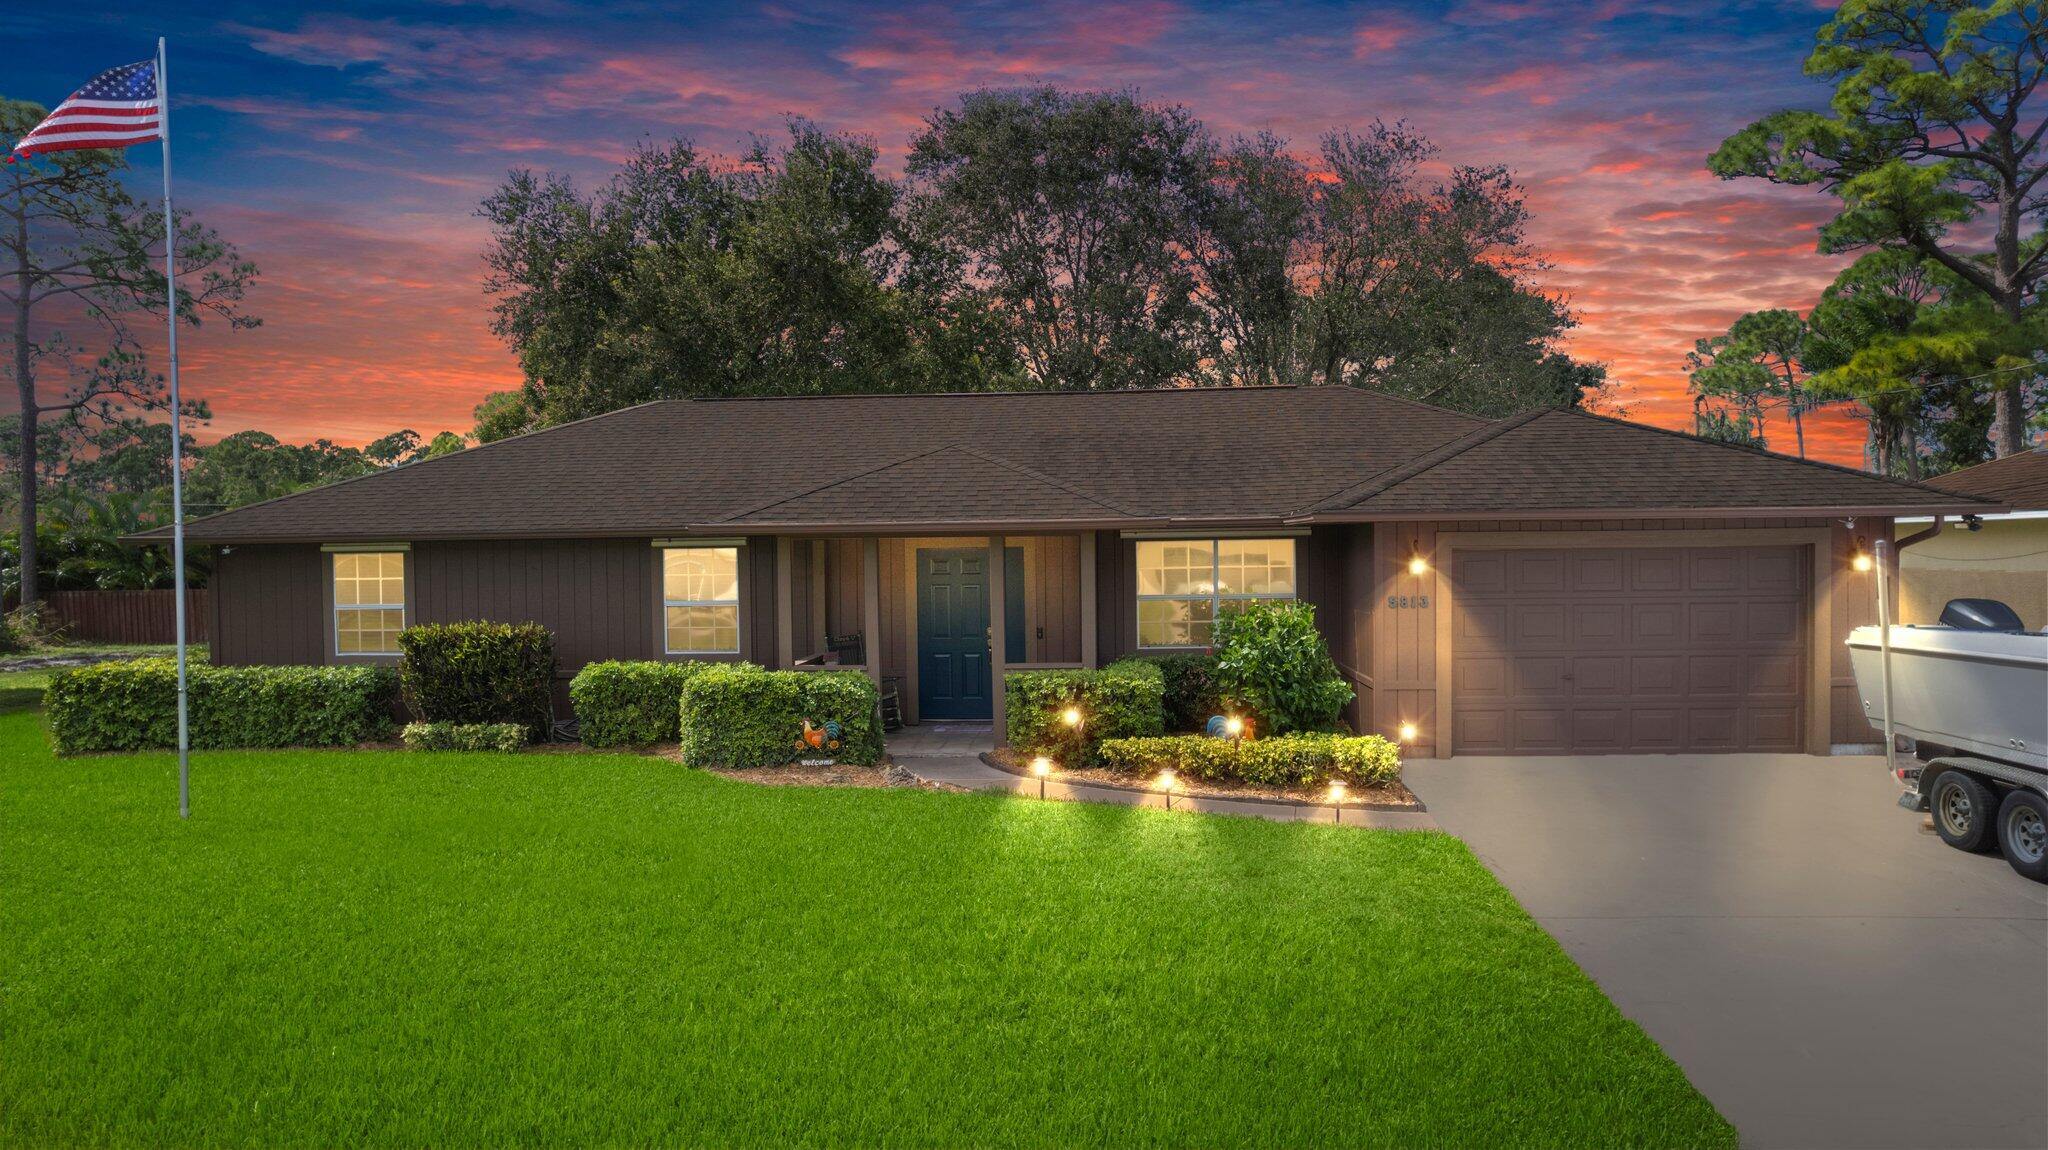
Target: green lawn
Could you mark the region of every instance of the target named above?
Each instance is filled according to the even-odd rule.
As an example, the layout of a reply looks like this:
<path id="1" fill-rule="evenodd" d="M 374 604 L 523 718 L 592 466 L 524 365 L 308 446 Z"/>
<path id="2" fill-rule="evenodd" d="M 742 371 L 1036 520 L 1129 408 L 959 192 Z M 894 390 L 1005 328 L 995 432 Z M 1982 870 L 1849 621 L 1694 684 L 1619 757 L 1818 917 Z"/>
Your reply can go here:
<path id="1" fill-rule="evenodd" d="M 53 761 L 32 710 L 0 717 L 0 1144 L 580 1143 L 1039 1145 L 1733 1145 L 1733 1131 L 1454 839 L 974 795 L 755 787 L 639 756 L 261 752 L 196 754 L 193 820 L 175 818 L 175 763 L 168 754 Z"/>

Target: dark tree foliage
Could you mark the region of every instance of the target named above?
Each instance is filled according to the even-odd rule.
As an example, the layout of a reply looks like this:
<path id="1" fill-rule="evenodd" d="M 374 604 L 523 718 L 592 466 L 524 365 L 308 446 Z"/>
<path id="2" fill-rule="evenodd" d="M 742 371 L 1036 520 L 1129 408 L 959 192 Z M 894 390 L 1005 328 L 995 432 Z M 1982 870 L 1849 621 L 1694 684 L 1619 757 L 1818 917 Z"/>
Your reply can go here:
<path id="1" fill-rule="evenodd" d="M 643 150 L 595 195 L 581 195 L 566 178 L 517 171 L 480 209 L 494 226 L 486 291 L 497 297 L 495 329 L 516 351 L 526 376 L 525 401 L 535 424 L 548 425 L 654 399 L 707 395 L 815 394 L 983 388 L 1006 377 L 1006 366 L 973 341 L 974 324 L 919 299 L 910 278 L 895 275 L 908 257 L 897 233 L 897 188 L 876 172 L 874 146 L 793 119 L 786 144 L 774 149 L 761 142 L 737 165 L 724 165 L 685 142 Z"/>

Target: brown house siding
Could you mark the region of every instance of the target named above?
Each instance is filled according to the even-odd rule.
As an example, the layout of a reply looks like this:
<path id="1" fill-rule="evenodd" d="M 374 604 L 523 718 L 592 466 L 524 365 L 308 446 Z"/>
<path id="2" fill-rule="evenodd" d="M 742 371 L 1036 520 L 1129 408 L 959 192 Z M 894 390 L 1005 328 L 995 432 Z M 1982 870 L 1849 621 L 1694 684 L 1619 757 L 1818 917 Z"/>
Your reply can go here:
<path id="1" fill-rule="evenodd" d="M 557 661 L 563 673 L 570 675 L 592 660 L 656 658 L 659 553 L 643 540 L 551 540 L 526 542 L 428 542 L 415 545 L 410 552 L 410 623 L 448 623 L 472 620 L 540 623 L 554 633 Z"/>
<path id="2" fill-rule="evenodd" d="M 325 663 L 328 646 L 325 600 L 329 570 L 323 553 L 313 545 L 240 545 L 221 549 L 211 578 L 210 659 L 218 665 L 274 665 Z"/>

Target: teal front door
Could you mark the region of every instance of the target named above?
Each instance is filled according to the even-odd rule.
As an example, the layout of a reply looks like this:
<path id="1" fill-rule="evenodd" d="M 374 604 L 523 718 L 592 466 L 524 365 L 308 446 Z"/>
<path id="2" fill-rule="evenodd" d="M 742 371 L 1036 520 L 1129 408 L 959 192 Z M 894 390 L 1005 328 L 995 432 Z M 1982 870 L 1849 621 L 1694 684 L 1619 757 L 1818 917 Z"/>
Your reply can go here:
<path id="1" fill-rule="evenodd" d="M 993 717 L 987 569 L 988 552 L 985 548 L 921 548 L 916 551 L 919 719 L 984 720 Z M 1022 549 L 1010 548 L 1006 555 L 1006 640 L 1012 661 L 1021 661 L 1024 645 Z"/>

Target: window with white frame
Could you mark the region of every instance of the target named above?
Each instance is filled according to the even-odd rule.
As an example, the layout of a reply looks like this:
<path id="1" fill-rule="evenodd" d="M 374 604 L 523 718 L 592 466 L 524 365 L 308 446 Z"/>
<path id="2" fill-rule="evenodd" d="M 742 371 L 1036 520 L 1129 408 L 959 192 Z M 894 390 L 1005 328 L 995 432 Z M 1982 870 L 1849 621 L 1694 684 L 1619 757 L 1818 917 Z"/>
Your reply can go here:
<path id="1" fill-rule="evenodd" d="M 405 627 L 405 552 L 336 552 L 332 557 L 334 642 L 337 655 L 399 655 L 398 635 Z"/>
<path id="2" fill-rule="evenodd" d="M 664 621 L 665 649 L 669 654 L 730 654 L 739 652 L 739 599 L 738 548 L 734 546 L 672 547 L 663 550 Z"/>
<path id="3" fill-rule="evenodd" d="M 1140 541 L 1136 544 L 1136 573 L 1139 647 L 1146 648 L 1210 646 L 1212 624 L 1219 611 L 1232 603 L 1260 599 L 1292 599 L 1296 592 L 1294 539 L 1219 539 Z"/>

